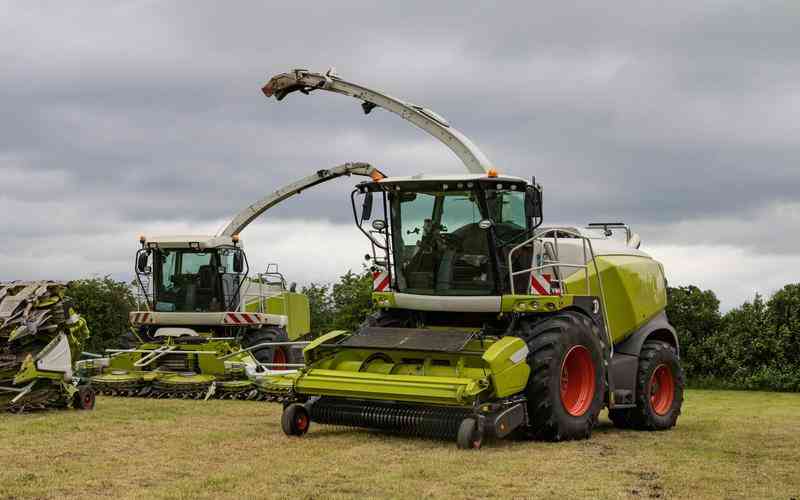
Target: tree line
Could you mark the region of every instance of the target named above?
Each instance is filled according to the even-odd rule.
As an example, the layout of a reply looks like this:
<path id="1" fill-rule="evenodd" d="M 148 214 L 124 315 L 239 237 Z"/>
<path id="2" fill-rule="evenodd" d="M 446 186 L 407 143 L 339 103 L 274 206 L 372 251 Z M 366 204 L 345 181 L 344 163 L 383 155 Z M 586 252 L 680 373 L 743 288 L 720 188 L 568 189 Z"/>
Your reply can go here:
<path id="1" fill-rule="evenodd" d="M 679 334 L 683 367 L 692 386 L 785 391 L 800 391 L 800 283 L 787 285 L 767 299 L 759 295 L 724 314 L 720 312 L 718 299 L 713 291 L 701 289 L 694 285 L 668 288 L 667 315 Z M 77 309 L 86 318 L 92 335 L 86 350 L 97 352 L 118 346 L 118 338 L 128 327 L 128 313 L 136 308 L 135 296 L 129 284 L 106 277 L 74 281 L 67 293 Z M 332 284 L 311 283 L 300 290 L 310 299 L 312 331 L 317 335 L 335 329 L 354 330 L 372 310 L 371 293 L 372 280 L 368 272 L 356 273 L 349 271 Z"/>
<path id="2" fill-rule="evenodd" d="M 713 291 L 701 289 L 695 286 L 686 286 L 668 289 L 667 315 L 678 332 L 683 365 L 689 379 L 695 386 L 790 391 L 800 391 L 800 284 L 788 284 L 766 300 L 760 295 L 723 314 L 719 311 L 719 302 Z"/>

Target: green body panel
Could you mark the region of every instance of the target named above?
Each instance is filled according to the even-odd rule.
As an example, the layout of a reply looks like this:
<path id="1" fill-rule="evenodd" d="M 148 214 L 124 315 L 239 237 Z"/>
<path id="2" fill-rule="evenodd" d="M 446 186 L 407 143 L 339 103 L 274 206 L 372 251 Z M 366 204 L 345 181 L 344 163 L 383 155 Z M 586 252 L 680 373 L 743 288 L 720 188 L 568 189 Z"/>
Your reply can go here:
<path id="1" fill-rule="evenodd" d="M 482 357 L 490 369 L 490 378 L 493 383 L 495 397 L 507 397 L 519 392 L 525 388 L 530 372 L 530 368 L 526 361 L 528 349 L 524 341 L 516 337 L 503 337 L 488 348 Z"/>
<path id="2" fill-rule="evenodd" d="M 392 350 L 363 348 L 338 347 L 337 343 L 350 334 L 344 331 L 333 331 L 320 337 L 304 348 L 304 356 L 308 367 L 295 374 L 266 378 L 261 385 L 262 389 L 283 392 L 292 389 L 300 394 L 411 402 L 445 405 L 471 406 L 477 398 L 506 397 L 518 392 L 525 387 L 530 371 L 526 361 L 527 347 L 521 339 L 514 337 L 504 337 L 498 340 L 471 340 L 461 352 L 420 351 L 396 349 Z M 381 356 L 373 357 L 379 351 Z"/>
<path id="3" fill-rule="evenodd" d="M 549 296 L 525 295 L 503 295 L 501 298 L 501 308 L 502 312 L 511 313 L 533 313 L 552 312 L 572 306 L 574 302 L 575 295 Z"/>
<path id="4" fill-rule="evenodd" d="M 667 303 L 665 282 L 662 269 L 658 262 L 648 257 L 627 255 L 604 255 L 596 258 L 602 281 L 605 298 L 605 311 L 612 338 L 615 344 L 621 342 L 665 308 Z M 567 278 L 566 283 L 567 291 L 578 295 L 587 294 L 584 272 L 580 271 Z M 593 265 L 589 265 L 591 294 L 599 295 L 596 285 L 596 271 Z"/>
<path id="5" fill-rule="evenodd" d="M 269 314 L 282 315 L 287 317 L 287 323 L 286 327 L 288 338 L 294 340 L 307 334 L 310 332 L 310 305 L 307 297 L 301 293 L 289 292 L 283 292 L 283 293 L 267 298 L 264 305 L 264 311 Z M 256 312 L 260 310 L 258 300 L 247 304 L 245 308 L 246 312 Z"/>
<path id="6" fill-rule="evenodd" d="M 302 376 L 295 384 L 295 390 L 300 393 L 328 396 L 340 396 L 363 399 L 371 399 L 456 405 L 461 406 L 470 404 L 476 395 L 483 391 L 488 385 L 486 378 L 452 377 L 429 375 L 401 375 L 376 372 L 360 372 L 348 370 L 313 368 Z"/>

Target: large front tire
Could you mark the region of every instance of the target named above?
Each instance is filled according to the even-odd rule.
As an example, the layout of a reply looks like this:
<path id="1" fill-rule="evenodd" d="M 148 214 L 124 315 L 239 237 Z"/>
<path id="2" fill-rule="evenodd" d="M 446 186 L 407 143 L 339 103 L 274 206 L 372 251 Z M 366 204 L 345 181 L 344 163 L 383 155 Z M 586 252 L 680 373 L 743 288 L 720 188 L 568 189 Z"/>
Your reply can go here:
<path id="1" fill-rule="evenodd" d="M 603 349 L 599 328 L 588 317 L 576 312 L 567 311 L 555 315 L 536 323 L 522 322 L 520 336 L 527 342 L 530 352 L 527 360 L 531 368 L 527 389 L 529 420 L 528 436 L 540 440 L 557 441 L 589 438 L 603 404 L 603 397 L 606 387 L 604 374 Z"/>

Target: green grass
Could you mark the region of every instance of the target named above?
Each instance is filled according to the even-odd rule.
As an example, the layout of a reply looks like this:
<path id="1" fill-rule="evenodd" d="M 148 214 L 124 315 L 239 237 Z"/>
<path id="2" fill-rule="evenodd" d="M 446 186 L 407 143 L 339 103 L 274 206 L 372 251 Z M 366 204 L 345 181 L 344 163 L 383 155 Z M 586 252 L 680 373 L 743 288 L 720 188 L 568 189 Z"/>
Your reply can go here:
<path id="1" fill-rule="evenodd" d="M 305 438 L 286 438 L 280 430 L 280 405 L 254 402 L 161 400 L 100 398 L 95 412 L 60 411 L 25 415 L 0 415 L 0 498 L 173 498 L 270 497 L 315 498 L 344 497 L 462 497 L 466 498 L 549 497 L 578 498 L 800 498 L 800 394 L 692 390 L 687 393 L 683 414 L 674 430 L 666 432 L 618 431 L 604 417 L 590 441 L 552 443 L 504 441 L 489 443 L 478 452 L 457 450 L 454 443 L 386 435 L 370 431 L 314 426 Z"/>

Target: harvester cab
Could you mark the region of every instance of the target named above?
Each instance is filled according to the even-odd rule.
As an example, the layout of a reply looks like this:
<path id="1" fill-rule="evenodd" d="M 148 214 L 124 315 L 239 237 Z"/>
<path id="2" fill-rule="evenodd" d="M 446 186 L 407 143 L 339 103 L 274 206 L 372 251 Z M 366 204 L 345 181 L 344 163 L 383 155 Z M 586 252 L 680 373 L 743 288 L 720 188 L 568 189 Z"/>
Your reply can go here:
<path id="1" fill-rule="evenodd" d="M 136 254 L 136 274 L 149 308 L 155 312 L 168 312 L 211 313 L 223 311 L 238 311 L 241 307 L 241 289 L 248 273 L 246 256 L 241 242 L 226 238 L 198 237 L 147 238 L 143 235 L 140 240 L 142 247 Z M 143 284 L 152 277 L 152 285 L 148 287 Z"/>
<path id="2" fill-rule="evenodd" d="M 358 184 L 350 195 L 355 223 L 372 245 L 374 313 L 355 332 L 334 331 L 316 339 L 304 348 L 305 367 L 292 374 L 265 378 L 261 386 L 287 397 L 281 426 L 287 435 L 304 435 L 311 422 L 362 427 L 444 438 L 455 438 L 460 448 L 478 448 L 486 437 L 500 438 L 513 434 L 548 440 L 588 438 L 604 406 L 617 426 L 664 430 L 675 425 L 682 403 L 683 375 L 679 364 L 677 339 L 663 312 L 667 300 L 662 266 L 637 248 L 640 242 L 629 233 L 624 243 L 606 235 L 619 227 L 608 222 L 596 238 L 596 228 L 544 227 L 542 188 L 534 181 L 500 174 L 477 147 L 437 113 L 341 78 L 331 70 L 324 74 L 298 70 L 274 76 L 262 90 L 280 100 L 295 90 L 305 94 L 325 90 L 359 99 L 366 114 L 379 107 L 394 113 L 440 140 L 461 159 L 469 174 L 376 179 Z"/>
<path id="3" fill-rule="evenodd" d="M 541 187 L 516 177 L 492 175 L 483 175 L 389 178 L 374 182 L 362 182 L 353 192 L 352 202 L 357 224 L 362 231 L 372 215 L 370 208 L 377 198 L 384 210 L 382 217 L 372 219 L 370 232 L 364 231 L 371 239 L 373 251 L 373 272 L 386 276 L 378 291 L 385 290 L 392 282 L 403 303 L 406 295 L 413 295 L 414 308 L 443 311 L 448 309 L 448 297 L 457 297 L 456 302 L 463 304 L 470 300 L 476 310 L 496 311 L 499 305 L 496 299 L 504 293 L 510 293 L 510 286 L 506 279 L 509 251 L 532 234 L 541 223 L 542 205 Z"/>

